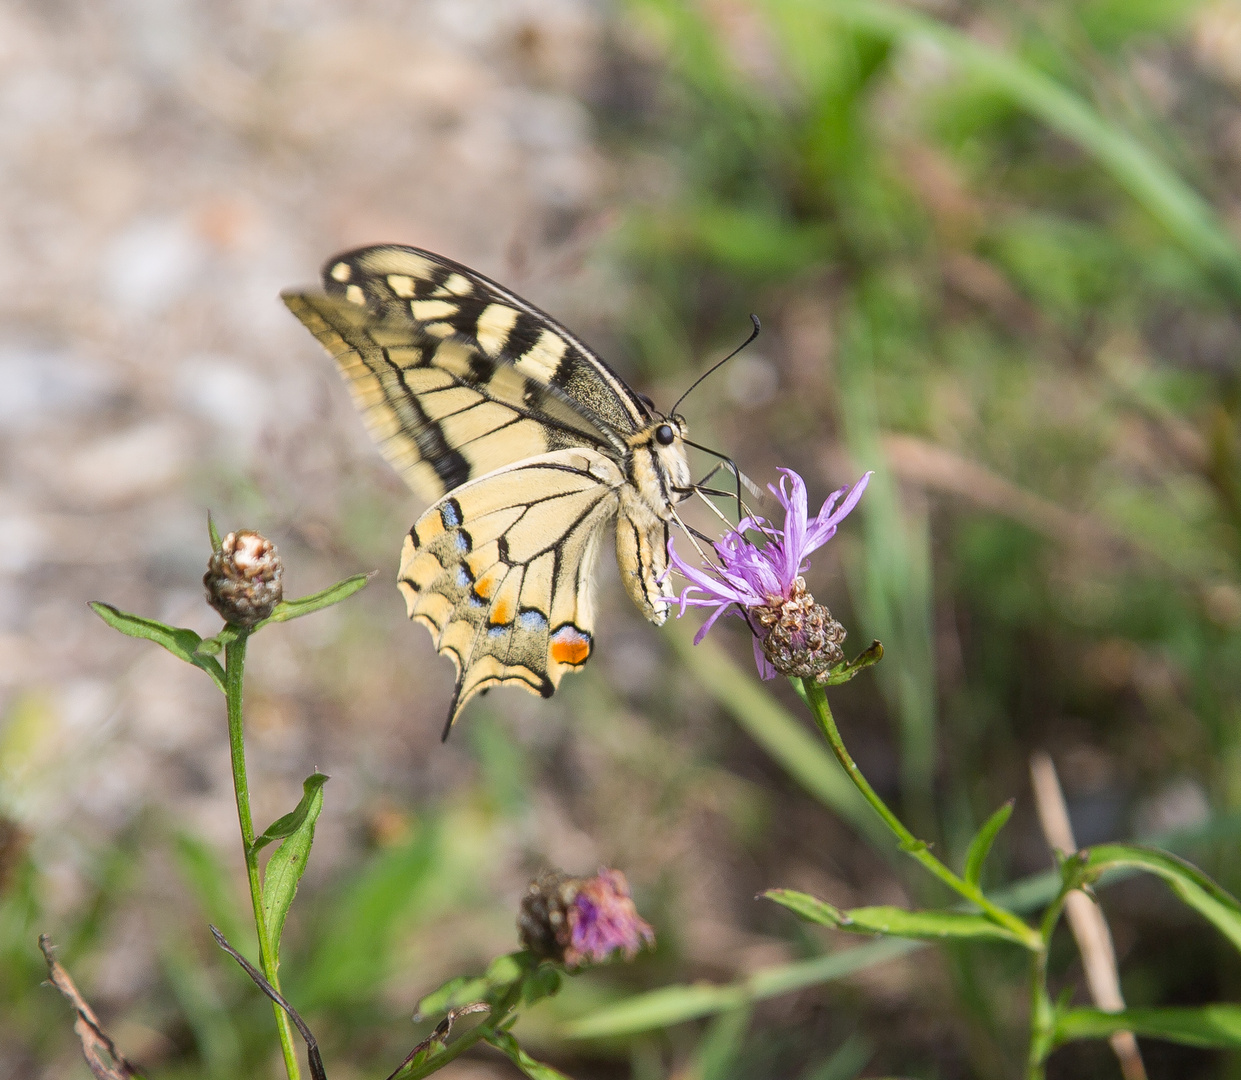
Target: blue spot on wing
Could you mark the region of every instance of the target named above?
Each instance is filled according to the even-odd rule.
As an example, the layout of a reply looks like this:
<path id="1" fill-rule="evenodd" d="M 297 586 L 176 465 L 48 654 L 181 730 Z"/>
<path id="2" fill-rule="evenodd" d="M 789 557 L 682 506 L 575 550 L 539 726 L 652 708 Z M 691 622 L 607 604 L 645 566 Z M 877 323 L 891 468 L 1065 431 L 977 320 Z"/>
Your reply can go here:
<path id="1" fill-rule="evenodd" d="M 518 624 L 523 630 L 538 631 L 545 629 L 548 624 L 546 617 L 536 609 L 523 609 L 518 616 Z"/>
<path id="2" fill-rule="evenodd" d="M 456 499 L 450 498 L 441 505 L 440 512 L 442 522 L 445 529 L 450 529 L 461 525 L 463 521 L 462 511 Z"/>

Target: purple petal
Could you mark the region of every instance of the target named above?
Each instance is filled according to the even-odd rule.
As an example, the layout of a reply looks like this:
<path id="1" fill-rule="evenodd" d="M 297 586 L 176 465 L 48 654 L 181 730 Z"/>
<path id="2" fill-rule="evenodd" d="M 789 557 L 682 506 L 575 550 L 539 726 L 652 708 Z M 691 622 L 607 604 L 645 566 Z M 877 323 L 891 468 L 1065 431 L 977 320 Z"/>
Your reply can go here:
<path id="1" fill-rule="evenodd" d="M 834 536 L 838 525 L 856 506 L 867 486 L 874 471 L 868 471 L 852 488 L 839 506 L 835 508 L 835 503 L 847 488 L 842 488 L 829 497 L 819 514 L 809 527 L 805 547 L 802 552 L 802 558 L 819 548 Z"/>
<path id="2" fill-rule="evenodd" d="M 697 645 L 701 642 L 707 633 L 718 619 L 722 615 L 730 608 L 731 604 L 721 604 L 708 618 L 696 634 L 693 640 L 693 644 Z"/>

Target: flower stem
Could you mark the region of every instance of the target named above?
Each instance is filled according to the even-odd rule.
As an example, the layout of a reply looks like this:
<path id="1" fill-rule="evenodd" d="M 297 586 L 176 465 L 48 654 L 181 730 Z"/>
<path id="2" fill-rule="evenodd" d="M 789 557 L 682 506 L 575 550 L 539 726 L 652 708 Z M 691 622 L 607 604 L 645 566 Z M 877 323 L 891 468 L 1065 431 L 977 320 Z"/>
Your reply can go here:
<path id="1" fill-rule="evenodd" d="M 810 679 L 800 680 L 806 698 L 816 722 L 850 779 L 896 837 L 902 850 L 909 854 L 934 876 L 963 898 L 974 904 L 993 922 L 1012 933 L 1027 948 L 1036 953 L 1045 949 L 1042 935 L 1017 916 L 989 901 L 979 888 L 959 876 L 930 852 L 928 844 L 914 836 L 877 794 L 862 774 L 843 743 L 822 686 Z"/>
<path id="2" fill-rule="evenodd" d="M 505 1022 L 520 996 L 521 987 L 519 982 L 511 986 L 505 995 L 494 1005 L 488 1018 L 446 1047 L 439 1053 L 420 1063 L 395 1074 L 396 1080 L 420 1080 L 438 1071 L 472 1046 L 494 1034 Z"/>
<path id="3" fill-rule="evenodd" d="M 225 649 L 225 687 L 228 717 L 230 751 L 237 809 L 259 947 L 260 966 L 266 978 L 276 990 L 280 990 L 273 947 L 269 939 L 264 913 L 263 894 L 257 854 L 253 848 L 255 837 L 251 811 L 245 759 L 243 723 L 243 683 L 246 645 L 249 631 L 240 629 L 235 639 L 227 643 Z M 284 1062 L 289 1080 L 300 1080 L 300 1067 L 297 1057 L 291 1023 L 282 1009 L 273 1003 Z"/>

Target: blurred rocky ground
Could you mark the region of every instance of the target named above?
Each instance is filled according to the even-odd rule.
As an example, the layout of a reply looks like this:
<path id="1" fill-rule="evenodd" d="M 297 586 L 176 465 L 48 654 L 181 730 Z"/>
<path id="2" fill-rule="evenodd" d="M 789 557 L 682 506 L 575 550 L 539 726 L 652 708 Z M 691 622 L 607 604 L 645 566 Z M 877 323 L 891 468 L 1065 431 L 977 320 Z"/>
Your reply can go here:
<path id="1" fill-rule="evenodd" d="M 407 623 L 393 582 L 401 538 L 420 508 L 375 454 L 329 360 L 277 299 L 281 288 L 314 281 L 329 254 L 360 243 L 398 240 L 438 250 L 503 280 L 588 334 L 624 307 L 618 283 L 586 255 L 609 226 L 611 182 L 582 99 L 600 74 L 601 12 L 585 0 L 380 2 L 123 0 L 0 4 L 0 535 L 0 808 L 26 839 L 43 879 L 48 930 L 71 925 L 98 895 L 101 854 L 133 830 L 204 837 L 236 876 L 239 860 L 221 700 L 202 674 L 104 627 L 84 605 L 97 598 L 209 634 L 219 622 L 201 599 L 208 508 L 222 528 L 258 527 L 278 544 L 286 562 L 286 595 L 299 595 L 357 571 L 378 571 L 370 589 L 348 605 L 262 635 L 251 649 L 250 716 L 257 819 L 269 820 L 295 803 L 303 777 L 317 766 L 333 776 L 308 879 L 308 892 L 408 828 L 418 808 L 463 798 L 477 772 L 467 733 L 438 744 L 452 679 L 422 630 Z M 612 766 L 567 733 L 566 707 L 506 692 L 489 699 L 520 740 L 563 751 L 568 793 L 539 789 L 511 837 L 477 826 L 477 889 L 513 911 L 531 868 L 549 862 L 584 871 L 643 842 L 641 821 L 625 819 L 630 836 L 585 828 L 571 804 Z M 124 1016 L 161 982 L 160 942 L 185 895 L 160 846 L 144 844 L 128 856 L 141 885 L 107 914 L 98 954 L 79 975 L 106 1016 Z M 402 1011 L 439 978 L 513 947 L 512 928 L 502 921 L 481 941 L 462 935 L 441 943 L 438 962 L 408 980 Z M 68 1043 L 43 1073 L 28 1056 L 28 1035 L 0 1024 L 0 1076 L 78 1075 Z M 631 629 L 603 635 L 636 678 L 658 664 L 654 631 Z M 641 865 L 627 868 L 641 888 L 656 877 Z M 158 1061 L 163 1042 L 129 1047 Z M 202 920 L 187 919 L 181 931 L 202 936 Z"/>

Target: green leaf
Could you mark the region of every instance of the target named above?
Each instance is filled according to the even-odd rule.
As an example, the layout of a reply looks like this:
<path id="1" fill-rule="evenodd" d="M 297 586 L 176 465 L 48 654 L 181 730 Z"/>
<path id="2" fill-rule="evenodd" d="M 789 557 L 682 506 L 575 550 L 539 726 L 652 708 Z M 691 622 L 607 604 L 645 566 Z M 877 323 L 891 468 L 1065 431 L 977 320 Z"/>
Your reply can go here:
<path id="1" fill-rule="evenodd" d="M 341 602 L 364 587 L 370 579 L 371 574 L 359 574 L 343 580 L 321 591 L 290 601 L 281 601 L 275 608 L 269 617 L 255 624 L 251 631 L 257 630 L 269 624 L 286 621 L 304 616 Z"/>
<path id="2" fill-rule="evenodd" d="M 500 956 L 493 960 L 484 975 L 476 977 L 465 976 L 452 978 L 418 1002 L 415 1012 L 417 1018 L 426 1019 L 475 1001 L 492 1000 L 518 980 L 534 974 L 537 981 L 540 961 L 529 952 L 522 951 Z M 533 984 L 536 994 L 540 985 L 536 980 Z"/>
<path id="3" fill-rule="evenodd" d="M 557 968 L 549 963 L 539 965 L 529 972 L 522 981 L 521 1004 L 529 1006 L 544 998 L 556 995 L 562 984 L 562 974 Z"/>
<path id="4" fill-rule="evenodd" d="M 669 986 L 630 997 L 614 1005 L 603 1008 L 569 1023 L 560 1033 L 569 1038 L 589 1038 L 612 1037 L 659 1029 L 689 1020 L 745 1006 L 749 998 L 743 986 L 695 984 Z"/>
<path id="5" fill-rule="evenodd" d="M 983 866 L 997 835 L 1010 818 L 1015 800 L 1010 799 L 995 811 L 982 826 L 969 845 L 964 870 L 965 880 L 976 887 L 980 884 Z"/>
<path id="6" fill-rule="evenodd" d="M 1220 930 L 1237 949 L 1241 950 L 1241 903 L 1190 863 L 1168 852 L 1136 845 L 1120 844 L 1107 844 L 1088 848 L 1085 872 L 1093 879 L 1115 867 L 1133 867 L 1162 877 L 1184 903 L 1196 910 Z"/>
<path id="7" fill-rule="evenodd" d="M 884 652 L 883 645 L 877 639 L 861 653 L 852 660 L 843 662 L 830 669 L 825 685 L 838 685 L 849 681 L 862 671 L 878 662 L 882 659 Z"/>
<path id="8" fill-rule="evenodd" d="M 1002 940 L 1025 945 L 1021 938 L 982 915 L 949 910 L 932 910 L 912 911 L 892 906 L 863 907 L 842 911 L 810 895 L 792 890 L 774 889 L 761 895 L 788 908 L 805 920 L 852 932 L 878 934 L 906 938 L 935 940 L 964 938 Z"/>
<path id="9" fill-rule="evenodd" d="M 574 1020 L 560 1029 L 559 1034 L 568 1038 L 599 1038 L 621 1036 L 657 1029 L 764 1000 L 851 975 L 866 968 L 898 957 L 923 946 L 914 941 L 894 939 L 881 941 L 807 960 L 765 969 L 738 983 L 723 985 L 699 984 L 670 986 L 634 996 Z"/>
<path id="10" fill-rule="evenodd" d="M 1059 1013 L 1055 1021 L 1053 1044 L 1058 1045 L 1071 1040 L 1090 1038 L 1106 1038 L 1119 1031 L 1130 1031 L 1139 1036 L 1160 1039 L 1192 1046 L 1211 1048 L 1241 1049 L 1241 1004 L 1216 1004 L 1190 1008 L 1186 1007 L 1138 1008 L 1112 1013 L 1090 1008 L 1076 1008 Z"/>
<path id="11" fill-rule="evenodd" d="M 504 1053 L 530 1080 L 568 1080 L 566 1075 L 555 1069 L 530 1057 L 519 1045 L 514 1037 L 507 1031 L 495 1031 L 485 1036 L 486 1041 Z"/>
<path id="12" fill-rule="evenodd" d="M 178 658 L 203 670 L 210 676 L 222 692 L 224 691 L 224 670 L 213 657 L 195 652 L 203 639 L 191 629 L 173 627 L 158 621 L 124 612 L 109 604 L 93 601 L 89 605 L 94 612 L 110 626 L 129 636 L 155 642 Z"/>
<path id="13" fill-rule="evenodd" d="M 208 510 L 207 519 L 209 538 L 213 552 L 218 553 L 222 550 L 222 539 L 215 524 L 211 513 Z"/>
<path id="14" fill-rule="evenodd" d="M 326 777 L 316 782 L 316 777 L 323 775 L 316 773 L 305 781 L 303 801 L 306 807 L 296 828 L 284 838 L 268 861 L 263 878 L 263 898 L 264 920 L 273 956 L 278 959 L 279 945 L 286 916 L 305 868 L 314 835 L 315 825 L 323 804 L 322 784 Z M 295 814 L 303 810 L 300 802 Z"/>
<path id="15" fill-rule="evenodd" d="M 761 897 L 768 899 L 787 908 L 803 920 L 831 927 L 841 927 L 848 921 L 841 910 L 809 894 L 789 889 L 771 889 L 760 894 Z"/>
<path id="16" fill-rule="evenodd" d="M 273 822 L 253 843 L 252 851 L 256 853 L 275 840 L 289 837 L 303 825 L 311 811 L 311 807 L 316 795 L 329 778 L 326 774 L 316 772 L 304 781 L 302 798 L 294 810 Z"/>

